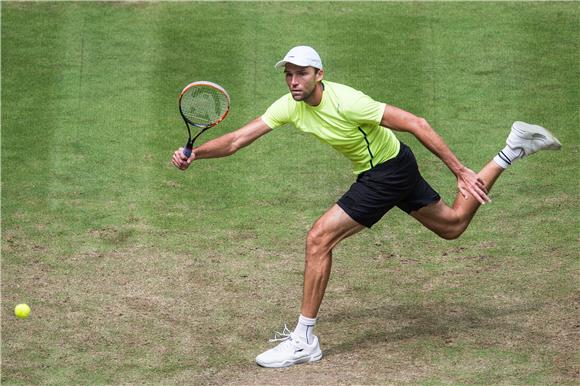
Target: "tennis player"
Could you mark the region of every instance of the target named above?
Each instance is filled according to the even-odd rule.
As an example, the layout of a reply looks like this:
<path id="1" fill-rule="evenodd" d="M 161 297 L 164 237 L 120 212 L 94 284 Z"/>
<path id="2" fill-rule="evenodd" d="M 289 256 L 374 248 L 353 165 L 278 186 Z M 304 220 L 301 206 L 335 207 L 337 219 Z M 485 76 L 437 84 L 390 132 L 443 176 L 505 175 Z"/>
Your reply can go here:
<path id="1" fill-rule="evenodd" d="M 560 143 L 550 132 L 542 127 L 521 122 L 514 123 L 503 149 L 477 173 L 464 166 L 426 120 L 396 107 L 379 102 L 348 86 L 324 80 L 324 70 L 320 56 L 312 47 L 299 46 L 291 49 L 274 67 L 284 70 L 289 92 L 271 105 L 264 114 L 238 129 L 195 148 L 189 158 L 183 156 L 181 148 L 174 152 L 172 163 L 181 170 L 186 170 L 194 160 L 229 156 L 267 133 L 287 123 L 324 141 L 351 160 L 357 178 L 350 188 L 311 228 L 306 238 L 306 252 L 301 313 L 294 331 L 287 331 L 277 346 L 257 356 L 256 362 L 263 367 L 283 367 L 320 360 L 322 355 L 318 338 L 314 334 L 314 327 L 330 274 L 333 248 L 342 240 L 366 228 L 370 228 L 395 206 L 406 212 L 443 239 L 455 239 L 464 232 L 480 205 L 490 202 L 488 192 L 504 170 L 520 159 L 541 150 L 561 148 Z M 457 178 L 458 193 L 452 206 L 446 205 L 438 194 L 422 177 L 411 149 L 397 139 L 392 130 L 411 133 L 446 165 Z"/>

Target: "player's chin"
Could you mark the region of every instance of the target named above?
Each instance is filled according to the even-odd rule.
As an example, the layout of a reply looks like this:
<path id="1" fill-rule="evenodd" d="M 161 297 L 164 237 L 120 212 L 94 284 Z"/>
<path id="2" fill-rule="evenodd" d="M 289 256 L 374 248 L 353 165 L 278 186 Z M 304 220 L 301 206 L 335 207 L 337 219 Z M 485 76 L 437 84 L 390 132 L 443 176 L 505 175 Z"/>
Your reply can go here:
<path id="1" fill-rule="evenodd" d="M 299 93 L 291 92 L 292 98 L 296 101 L 300 101 L 304 100 L 304 95 L 303 93 Z"/>

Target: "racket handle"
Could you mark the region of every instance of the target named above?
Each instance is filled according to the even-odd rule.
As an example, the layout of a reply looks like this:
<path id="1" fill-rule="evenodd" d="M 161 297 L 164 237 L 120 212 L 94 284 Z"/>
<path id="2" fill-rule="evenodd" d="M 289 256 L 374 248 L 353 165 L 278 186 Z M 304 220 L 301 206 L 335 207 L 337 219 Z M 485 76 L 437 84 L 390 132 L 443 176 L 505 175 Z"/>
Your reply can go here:
<path id="1" fill-rule="evenodd" d="M 193 144 L 192 141 L 188 141 L 184 148 L 183 149 L 183 155 L 188 158 L 191 156 L 192 152 L 192 148 Z"/>

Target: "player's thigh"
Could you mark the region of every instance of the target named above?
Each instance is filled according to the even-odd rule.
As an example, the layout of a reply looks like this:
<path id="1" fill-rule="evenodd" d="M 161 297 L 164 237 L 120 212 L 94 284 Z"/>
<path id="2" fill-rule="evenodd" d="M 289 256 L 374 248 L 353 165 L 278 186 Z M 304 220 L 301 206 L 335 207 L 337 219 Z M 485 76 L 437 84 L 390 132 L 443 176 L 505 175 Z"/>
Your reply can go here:
<path id="1" fill-rule="evenodd" d="M 334 204 L 330 209 L 315 222 L 309 233 L 309 239 L 316 238 L 322 238 L 334 245 L 339 241 L 356 233 L 365 228 L 365 227 L 354 220 L 338 205 Z"/>

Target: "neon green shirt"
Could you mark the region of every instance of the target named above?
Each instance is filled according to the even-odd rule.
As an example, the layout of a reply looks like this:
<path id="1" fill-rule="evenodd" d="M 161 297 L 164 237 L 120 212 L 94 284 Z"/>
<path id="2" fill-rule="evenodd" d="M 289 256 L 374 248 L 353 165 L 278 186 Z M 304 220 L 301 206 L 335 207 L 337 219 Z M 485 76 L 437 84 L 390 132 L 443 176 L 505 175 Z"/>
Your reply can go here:
<path id="1" fill-rule="evenodd" d="M 261 118 L 269 127 L 273 129 L 291 122 L 295 127 L 304 132 L 313 134 L 322 141 L 330 145 L 353 162 L 354 174 L 359 174 L 370 169 L 376 165 L 395 157 L 399 153 L 400 143 L 391 130 L 380 125 L 386 104 L 378 102 L 361 92 L 344 85 L 323 80 L 324 89 L 321 103 L 317 106 L 311 106 L 303 102 L 296 102 L 289 92 L 271 105 Z"/>

